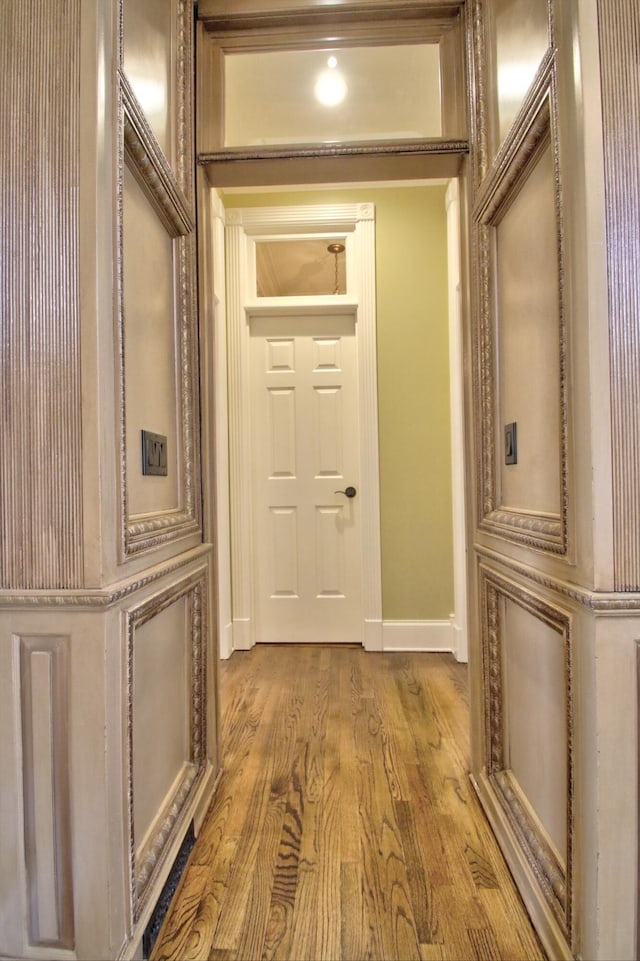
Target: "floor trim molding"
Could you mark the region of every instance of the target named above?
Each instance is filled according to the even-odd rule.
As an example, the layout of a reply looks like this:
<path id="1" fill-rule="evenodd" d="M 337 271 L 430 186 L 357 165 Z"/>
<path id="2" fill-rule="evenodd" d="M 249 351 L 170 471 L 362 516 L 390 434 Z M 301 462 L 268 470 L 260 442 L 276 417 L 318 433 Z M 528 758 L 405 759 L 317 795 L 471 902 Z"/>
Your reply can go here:
<path id="1" fill-rule="evenodd" d="M 454 653 L 456 640 L 453 621 L 447 618 L 446 620 L 418 620 L 384 621 L 382 627 L 383 651 L 446 652 Z"/>

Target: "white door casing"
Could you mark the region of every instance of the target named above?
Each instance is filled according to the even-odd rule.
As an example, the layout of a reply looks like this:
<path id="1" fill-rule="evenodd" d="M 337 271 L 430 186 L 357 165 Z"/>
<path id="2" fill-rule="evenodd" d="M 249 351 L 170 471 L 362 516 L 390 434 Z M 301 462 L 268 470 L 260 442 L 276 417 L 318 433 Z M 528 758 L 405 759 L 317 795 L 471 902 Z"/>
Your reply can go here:
<path id="1" fill-rule="evenodd" d="M 356 311 L 332 306 L 310 315 L 284 311 L 272 316 L 250 315 L 252 455 L 253 469 L 254 637 L 259 642 L 362 643 L 360 519 L 359 500 L 339 491 L 359 490 L 359 428 L 355 339 Z"/>
<path id="2" fill-rule="evenodd" d="M 227 211 L 227 304 L 229 364 L 229 405 L 231 517 L 231 565 L 234 650 L 249 650 L 256 641 L 256 578 L 255 549 L 256 524 L 252 479 L 254 468 L 251 385 L 251 323 L 291 313 L 330 317 L 334 314 L 354 317 L 359 425 L 359 454 L 358 475 L 367 481 L 358 486 L 357 504 L 351 509 L 360 522 L 360 548 L 361 596 L 359 637 L 367 650 L 382 650 L 379 489 L 375 309 L 374 207 L 370 203 L 297 207 L 236 209 Z M 318 235 L 342 236 L 347 248 L 347 294 L 293 298 L 257 298 L 255 281 L 255 238 Z M 334 507 L 345 499 L 332 493 L 331 500 Z M 345 487 L 338 482 L 332 490 Z"/>

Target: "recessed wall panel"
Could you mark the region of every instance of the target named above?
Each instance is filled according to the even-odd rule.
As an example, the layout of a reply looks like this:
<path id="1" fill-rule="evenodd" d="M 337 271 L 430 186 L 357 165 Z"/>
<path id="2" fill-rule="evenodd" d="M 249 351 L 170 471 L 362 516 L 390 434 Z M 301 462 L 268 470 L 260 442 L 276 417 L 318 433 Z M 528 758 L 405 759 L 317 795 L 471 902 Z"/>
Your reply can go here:
<path id="1" fill-rule="evenodd" d="M 125 166 L 123 198 L 123 246 L 125 409 L 127 456 L 127 504 L 129 516 L 178 508 L 178 479 L 177 383 L 176 356 L 174 268 L 174 243 L 131 172 Z M 143 476 L 141 465 L 141 429 L 167 436 L 168 472 L 166 477 Z"/>
<path id="2" fill-rule="evenodd" d="M 165 155 L 170 160 L 172 155 L 172 107 L 171 96 L 173 64 L 174 14 L 175 0 L 155 0 L 151 3 L 146 0 L 126 0 L 123 4 L 123 66 L 128 79 L 150 125 Z"/>
<path id="3" fill-rule="evenodd" d="M 573 910 L 575 831 L 575 781 L 573 703 L 573 615 L 567 610 L 543 598 L 536 588 L 481 564 L 480 581 L 483 615 L 482 623 L 485 749 L 481 779 L 508 822 L 510 831 L 515 832 L 517 845 L 540 883 L 540 895 L 562 930 L 562 936 L 571 939 Z"/>
<path id="4" fill-rule="evenodd" d="M 495 57 L 498 121 L 500 142 L 505 138 L 527 94 L 549 45 L 548 0 L 494 0 L 488 7 L 492 8 L 495 34 Z"/>
<path id="5" fill-rule="evenodd" d="M 20 679 L 22 784 L 29 945 L 73 948 L 74 934 L 70 791 L 69 777 L 68 636 L 34 635 L 17 638 Z"/>
<path id="6" fill-rule="evenodd" d="M 154 820 L 161 810 L 169 791 L 184 765 L 190 760 L 189 731 L 191 704 L 189 676 L 191 641 L 186 597 L 182 597 L 136 627 L 133 638 L 133 827 L 137 848 L 141 845 Z"/>
<path id="7" fill-rule="evenodd" d="M 567 723 L 565 641 L 560 633 L 544 621 L 511 600 L 505 600 L 503 646 L 505 702 L 505 764 L 511 771 L 528 802 L 545 828 L 562 860 L 566 861 L 567 839 Z"/>
<path id="8" fill-rule="evenodd" d="M 550 145 L 538 154 L 536 162 L 498 222 L 496 228 L 497 324 L 499 390 L 498 451 L 501 487 L 500 507 L 534 511 L 560 516 L 561 511 L 561 423 L 559 249 L 556 215 L 554 164 Z M 504 465 L 503 434 L 504 424 L 517 422 L 517 465 Z"/>

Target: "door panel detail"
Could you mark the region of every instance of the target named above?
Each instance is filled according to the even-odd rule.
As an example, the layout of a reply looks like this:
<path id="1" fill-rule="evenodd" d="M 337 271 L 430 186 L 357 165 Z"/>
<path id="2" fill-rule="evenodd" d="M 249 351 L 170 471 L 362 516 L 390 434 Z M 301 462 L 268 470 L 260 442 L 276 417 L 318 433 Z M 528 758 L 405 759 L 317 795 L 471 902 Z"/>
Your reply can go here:
<path id="1" fill-rule="evenodd" d="M 294 370 L 294 342 L 289 339 L 270 339 L 267 341 L 268 369 L 273 371 L 282 370 Z"/>
<path id="2" fill-rule="evenodd" d="M 344 597 L 344 562 L 342 540 L 342 507 L 317 507 L 316 514 L 316 593 L 318 597 Z"/>
<path id="3" fill-rule="evenodd" d="M 326 370 L 340 370 L 340 342 L 332 338 L 314 338 L 315 356 L 316 354 L 315 367 L 315 371 Z"/>
<path id="4" fill-rule="evenodd" d="M 295 409 L 295 391 L 290 388 L 269 388 L 268 393 L 270 452 L 269 451 L 270 467 L 269 476 L 273 478 L 280 477 L 294 477 L 296 472 Z"/>
<path id="5" fill-rule="evenodd" d="M 315 477 L 343 477 L 343 432 L 342 395 L 340 387 L 315 387 L 314 391 L 315 395 L 315 432 L 316 462 Z"/>
<path id="6" fill-rule="evenodd" d="M 272 583 L 270 597 L 298 597 L 298 565 L 297 560 L 298 548 L 297 525 L 297 513 L 295 508 L 271 508 L 271 529 L 270 544 L 272 551 L 272 560 L 271 571 Z"/>

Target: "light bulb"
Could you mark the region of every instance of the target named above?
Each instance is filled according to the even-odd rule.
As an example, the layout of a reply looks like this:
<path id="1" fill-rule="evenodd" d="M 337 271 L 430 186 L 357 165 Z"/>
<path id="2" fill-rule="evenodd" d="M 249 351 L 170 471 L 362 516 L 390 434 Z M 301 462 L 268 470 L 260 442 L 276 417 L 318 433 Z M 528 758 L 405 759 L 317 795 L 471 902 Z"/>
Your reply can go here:
<path id="1" fill-rule="evenodd" d="M 323 72 L 318 78 L 314 88 L 315 97 L 318 101 L 326 106 L 335 106 L 343 101 L 347 92 L 347 86 L 341 74 L 333 70 Z"/>

